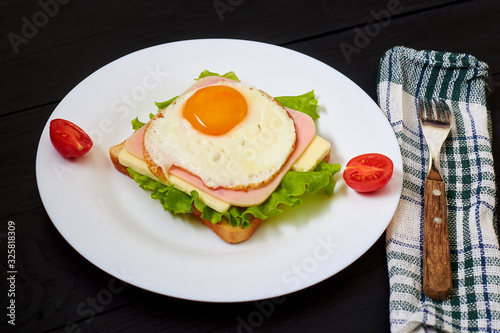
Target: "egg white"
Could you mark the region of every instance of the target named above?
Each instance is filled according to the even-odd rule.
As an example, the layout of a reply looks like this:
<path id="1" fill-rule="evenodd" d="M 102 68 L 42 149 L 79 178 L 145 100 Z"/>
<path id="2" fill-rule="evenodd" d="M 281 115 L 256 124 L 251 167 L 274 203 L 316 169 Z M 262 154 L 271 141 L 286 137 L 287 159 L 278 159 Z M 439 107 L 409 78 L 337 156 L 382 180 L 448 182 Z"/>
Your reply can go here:
<path id="1" fill-rule="evenodd" d="M 239 91 L 244 97 L 247 103 L 248 109 L 246 117 L 235 127 L 226 134 L 218 136 L 206 135 L 193 128 L 189 122 L 183 116 L 183 109 L 185 102 L 198 90 L 192 90 L 178 97 L 175 102 L 165 109 L 150 122 L 144 137 L 144 146 L 154 164 L 161 167 L 168 177 L 168 169 L 173 165 L 180 167 L 201 178 L 207 187 L 214 188 L 242 189 L 259 187 L 272 179 L 279 171 L 295 147 L 296 136 L 294 123 L 284 108 L 271 97 L 259 90 L 239 83 L 223 80 L 216 85 L 227 85 Z"/>

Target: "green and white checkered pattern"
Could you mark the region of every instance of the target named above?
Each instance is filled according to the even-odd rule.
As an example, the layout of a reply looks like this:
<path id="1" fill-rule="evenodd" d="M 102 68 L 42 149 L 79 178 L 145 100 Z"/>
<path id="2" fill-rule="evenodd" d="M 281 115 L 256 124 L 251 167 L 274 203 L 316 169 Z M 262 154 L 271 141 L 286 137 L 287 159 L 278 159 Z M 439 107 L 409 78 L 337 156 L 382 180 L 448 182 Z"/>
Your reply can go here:
<path id="1" fill-rule="evenodd" d="M 390 282 L 390 322 L 392 332 L 500 332 L 500 258 L 496 214 L 496 191 L 491 142 L 491 120 L 487 106 L 487 66 L 470 55 L 429 51 L 417 51 L 403 47 L 396 47 L 386 52 L 381 61 L 378 80 L 378 94 L 379 104 L 392 126 L 400 145 L 404 165 L 403 188 L 398 208 L 386 232 L 387 257 Z M 451 131 L 441 151 L 441 167 L 447 188 L 448 214 L 453 290 L 449 299 L 437 302 L 424 295 L 422 287 L 423 257 L 423 190 L 429 162 L 429 152 L 418 121 L 417 112 L 417 97 L 441 97 L 451 106 L 454 116 Z"/>

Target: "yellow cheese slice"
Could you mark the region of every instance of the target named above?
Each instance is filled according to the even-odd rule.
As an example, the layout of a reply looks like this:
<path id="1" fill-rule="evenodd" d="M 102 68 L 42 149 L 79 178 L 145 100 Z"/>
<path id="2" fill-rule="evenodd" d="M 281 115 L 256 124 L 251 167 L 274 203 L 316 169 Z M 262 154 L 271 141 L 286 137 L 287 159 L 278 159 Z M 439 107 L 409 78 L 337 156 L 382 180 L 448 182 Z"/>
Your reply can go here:
<path id="1" fill-rule="evenodd" d="M 224 212 L 228 210 L 231 205 L 205 192 L 201 191 L 178 177 L 173 175 L 169 175 L 169 182 L 178 189 L 188 194 L 195 189 L 199 194 L 200 200 L 210 207 L 219 212 Z M 130 168 L 139 173 L 160 182 L 165 185 L 169 185 L 165 181 L 153 175 L 150 171 L 145 161 L 142 160 L 137 157 L 124 148 L 121 151 L 118 157 L 120 164 Z"/>
<path id="2" fill-rule="evenodd" d="M 294 171 L 307 172 L 313 170 L 326 156 L 330 150 L 330 143 L 316 134 L 306 149 L 299 157 L 293 165 L 291 169 Z"/>

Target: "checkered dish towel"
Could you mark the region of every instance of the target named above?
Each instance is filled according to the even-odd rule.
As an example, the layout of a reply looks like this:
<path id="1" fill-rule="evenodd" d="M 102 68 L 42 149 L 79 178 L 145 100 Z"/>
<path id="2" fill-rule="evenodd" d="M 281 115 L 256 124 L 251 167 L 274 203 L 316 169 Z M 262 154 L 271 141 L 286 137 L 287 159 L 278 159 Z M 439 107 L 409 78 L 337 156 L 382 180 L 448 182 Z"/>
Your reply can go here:
<path id="1" fill-rule="evenodd" d="M 403 188 L 398 208 L 386 232 L 387 257 L 390 282 L 390 323 L 392 332 L 500 332 L 500 258 L 496 214 L 496 191 L 491 142 L 491 121 L 486 100 L 487 88 L 487 65 L 466 54 L 446 53 L 431 51 L 417 51 L 403 47 L 396 47 L 386 52 L 381 61 L 378 79 L 378 94 L 379 104 L 393 128 L 400 146 L 404 165 Z M 447 188 L 448 217 L 453 288 L 450 298 L 443 301 L 435 301 L 425 295 L 422 287 L 423 265 L 423 199 L 424 183 L 428 169 L 429 153 L 417 116 L 417 97 L 442 97 L 452 108 L 454 116 L 450 134 L 441 151 L 441 167 Z"/>

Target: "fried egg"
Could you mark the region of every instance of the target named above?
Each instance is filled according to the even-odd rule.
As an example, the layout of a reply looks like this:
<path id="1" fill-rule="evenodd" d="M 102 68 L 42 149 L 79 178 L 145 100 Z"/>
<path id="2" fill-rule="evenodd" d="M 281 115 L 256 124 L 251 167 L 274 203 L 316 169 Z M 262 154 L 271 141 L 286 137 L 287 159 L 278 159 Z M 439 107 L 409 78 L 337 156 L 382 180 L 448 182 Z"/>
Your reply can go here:
<path id="1" fill-rule="evenodd" d="M 205 185 L 210 188 L 243 189 L 260 187 L 274 178 L 284 164 L 294 149 L 296 140 L 295 125 L 283 106 L 274 99 L 262 91 L 234 81 L 222 80 L 214 84 L 187 91 L 151 120 L 144 135 L 144 144 L 146 160 L 153 164 L 152 170 L 159 166 L 168 181 L 168 170 L 175 165 L 201 178 Z"/>

